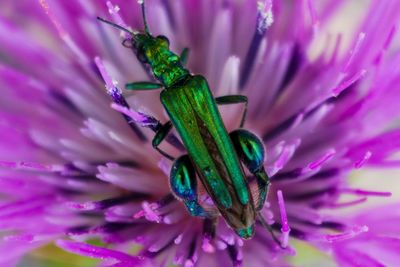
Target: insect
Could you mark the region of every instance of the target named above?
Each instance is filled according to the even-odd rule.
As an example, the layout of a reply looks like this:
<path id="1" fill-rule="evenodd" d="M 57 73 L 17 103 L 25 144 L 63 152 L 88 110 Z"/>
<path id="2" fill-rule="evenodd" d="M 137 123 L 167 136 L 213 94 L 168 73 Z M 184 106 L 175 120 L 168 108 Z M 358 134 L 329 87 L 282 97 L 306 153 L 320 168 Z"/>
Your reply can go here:
<path id="1" fill-rule="evenodd" d="M 140 82 L 127 84 L 126 88 L 132 90 L 148 90 L 161 89 L 160 100 L 170 119 L 156 133 L 152 142 L 153 147 L 173 162 L 169 180 L 174 195 L 185 204 L 188 211 L 192 216 L 207 217 L 215 217 L 220 214 L 237 235 L 244 239 L 250 239 L 254 234 L 255 223 L 258 218 L 262 225 L 270 231 L 275 241 L 279 242 L 273 234 L 271 227 L 265 221 L 260 212 L 266 200 L 270 185 L 270 180 L 263 167 L 264 157 L 264 148 L 261 140 L 254 134 L 242 128 L 245 121 L 248 101 L 245 95 L 230 95 L 214 98 L 211 92 L 206 79 L 200 75 L 193 75 L 185 66 L 189 49 L 184 49 L 179 56 L 173 53 L 169 48 L 169 41 L 167 37 L 151 35 L 146 20 L 144 3 L 141 3 L 144 25 L 144 32 L 134 33 L 115 23 L 99 18 L 98 19 L 128 33 L 131 37 L 123 42 L 128 42 L 143 65 L 150 68 L 152 73 L 159 83 L 149 82 Z M 244 103 L 244 108 L 240 125 L 238 129 L 228 133 L 222 120 L 217 105 Z M 188 153 L 176 159 L 158 147 L 169 133 L 173 126 L 176 129 Z M 197 179 L 200 180 L 208 195 L 212 200 L 218 212 L 204 207 L 199 198 Z M 247 179 L 242 163 L 255 178 L 254 194 L 252 194 L 251 185 Z"/>

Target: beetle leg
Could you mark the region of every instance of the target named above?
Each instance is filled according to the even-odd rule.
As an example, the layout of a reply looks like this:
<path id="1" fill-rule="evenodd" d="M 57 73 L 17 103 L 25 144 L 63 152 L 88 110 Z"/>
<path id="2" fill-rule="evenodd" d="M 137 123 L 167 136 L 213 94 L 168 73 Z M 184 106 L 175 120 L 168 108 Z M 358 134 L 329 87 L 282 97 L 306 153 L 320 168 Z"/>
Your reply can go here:
<path id="1" fill-rule="evenodd" d="M 189 54 L 189 50 L 188 48 L 184 48 L 181 53 L 180 56 L 180 60 L 182 65 L 185 66 L 187 63 Z"/>
<path id="2" fill-rule="evenodd" d="M 268 224 L 263 217 L 260 211 L 263 207 L 267 197 L 270 186 L 270 180 L 265 170 L 263 165 L 264 159 L 264 149 L 262 141 L 258 137 L 252 133 L 246 130 L 242 129 L 238 129 L 230 133 L 230 136 L 239 157 L 249 171 L 256 177 L 258 188 L 258 202 L 256 208 L 261 225 L 269 231 L 274 241 L 284 250 L 284 247 L 275 234 L 271 225 Z"/>
<path id="3" fill-rule="evenodd" d="M 258 188 L 259 194 L 258 201 L 257 210 L 261 210 L 264 205 L 269 189 L 270 185 L 270 181 L 268 176 L 265 170 L 263 165 L 264 159 L 264 148 L 261 140 L 257 136 L 250 132 L 241 128 L 230 133 L 231 140 L 240 159 L 244 164 L 249 171 L 256 177 Z"/>
<path id="4" fill-rule="evenodd" d="M 277 236 L 276 236 L 272 227 L 270 224 L 268 224 L 264 218 L 261 213 L 258 213 L 258 217 L 260 222 L 263 227 L 267 229 L 275 243 L 279 245 L 278 246 L 282 249 L 286 249 L 285 248 L 279 240 Z"/>
<path id="5" fill-rule="evenodd" d="M 150 82 L 135 82 L 131 83 L 127 83 L 125 86 L 126 89 L 129 90 L 153 90 L 162 88 L 162 85 L 158 83 Z"/>
<path id="6" fill-rule="evenodd" d="M 183 201 L 187 209 L 192 216 L 206 217 L 210 217 L 210 213 L 204 210 L 204 208 L 198 203 L 197 188 L 197 182 L 195 169 L 188 155 L 183 155 L 174 161 L 173 165 L 171 169 L 170 178 L 170 186 L 172 191 L 179 200 Z"/>
<path id="7" fill-rule="evenodd" d="M 246 96 L 242 95 L 225 95 L 227 96 L 223 96 L 215 98 L 217 104 L 221 105 L 232 104 L 240 103 L 244 103 L 244 108 L 240 124 L 240 128 L 242 128 L 244 124 L 247 112 L 248 100 L 248 99 Z"/>
<path id="8" fill-rule="evenodd" d="M 174 160 L 174 157 L 171 156 L 167 153 L 162 150 L 158 147 L 161 142 L 166 138 L 172 128 L 172 123 L 169 121 L 168 121 L 160 127 L 156 133 L 152 141 L 152 146 L 161 154 L 167 158 L 171 160 Z"/>

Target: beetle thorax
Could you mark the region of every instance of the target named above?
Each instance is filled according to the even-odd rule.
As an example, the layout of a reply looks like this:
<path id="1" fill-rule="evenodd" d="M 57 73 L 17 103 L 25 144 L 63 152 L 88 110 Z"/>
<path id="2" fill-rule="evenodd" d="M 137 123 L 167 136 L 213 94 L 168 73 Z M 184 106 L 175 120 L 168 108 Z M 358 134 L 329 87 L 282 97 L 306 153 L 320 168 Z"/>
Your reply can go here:
<path id="1" fill-rule="evenodd" d="M 138 53 L 142 53 L 147 63 L 151 66 L 154 76 L 167 88 L 171 86 L 184 78 L 189 74 L 188 70 L 183 67 L 180 61 L 180 57 L 169 50 L 169 44 L 168 39 L 162 36 L 154 37 L 150 35 L 141 34 L 137 36 L 138 46 Z"/>

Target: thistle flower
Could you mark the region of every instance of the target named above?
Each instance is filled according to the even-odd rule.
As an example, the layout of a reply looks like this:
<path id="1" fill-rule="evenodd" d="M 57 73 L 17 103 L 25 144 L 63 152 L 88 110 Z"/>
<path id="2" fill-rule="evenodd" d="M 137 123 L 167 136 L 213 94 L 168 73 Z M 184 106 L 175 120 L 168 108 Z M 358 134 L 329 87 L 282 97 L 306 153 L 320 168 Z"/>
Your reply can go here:
<path id="1" fill-rule="evenodd" d="M 173 52 L 190 47 L 189 69 L 206 77 L 215 96 L 241 93 L 249 98 L 249 109 L 245 127 L 257 133 L 264 142 L 266 153 L 265 167 L 272 181 L 268 201 L 262 211 L 284 248 L 280 248 L 269 232 L 259 222 L 254 239 L 242 241 L 224 222 L 192 217 L 172 194 L 168 185 L 170 163 L 153 149 L 150 142 L 160 124 L 168 119 L 161 106 L 157 92 L 132 93 L 120 91 L 126 82 L 149 80 L 149 76 L 131 52 L 120 44 L 126 36 L 96 20 L 97 16 L 106 17 L 120 25 L 143 30 L 140 10 L 137 2 L 61 1 L 5 1 L 0 12 L 0 79 L 1 89 L 0 190 L 2 194 L 0 210 L 0 227 L 3 239 L 0 245 L 0 266 L 13 266 L 27 253 L 51 242 L 70 252 L 101 259 L 104 266 L 166 266 L 172 263 L 183 266 L 290 266 L 286 256 L 296 254 L 290 240 L 299 239 L 333 256 L 340 266 L 385 266 L 399 262 L 398 212 L 395 206 L 381 207 L 378 212 L 362 211 L 349 215 L 336 211 L 362 203 L 370 196 L 390 196 L 390 192 L 374 192 L 351 187 L 348 177 L 351 171 L 363 167 L 396 167 L 400 164 L 395 155 L 400 146 L 400 133 L 397 127 L 400 72 L 397 66 L 400 56 L 394 41 L 399 17 L 400 5 L 398 1 L 372 1 L 363 14 L 363 20 L 352 22 L 355 34 L 325 34 L 332 19 L 341 18 L 342 1 L 329 0 L 324 2 L 302 1 L 172 1 L 148 0 L 147 15 L 151 32 L 169 37 Z M 228 131 L 238 128 L 241 107 L 222 107 L 221 112 Z M 172 135 L 164 149 L 176 156 L 185 152 Z M 96 246 L 89 243 L 94 240 L 101 244 Z M 347 202 L 343 196 L 353 196 Z M 315 51 L 322 44 L 322 52 Z M 376 254 L 369 255 L 371 247 Z"/>

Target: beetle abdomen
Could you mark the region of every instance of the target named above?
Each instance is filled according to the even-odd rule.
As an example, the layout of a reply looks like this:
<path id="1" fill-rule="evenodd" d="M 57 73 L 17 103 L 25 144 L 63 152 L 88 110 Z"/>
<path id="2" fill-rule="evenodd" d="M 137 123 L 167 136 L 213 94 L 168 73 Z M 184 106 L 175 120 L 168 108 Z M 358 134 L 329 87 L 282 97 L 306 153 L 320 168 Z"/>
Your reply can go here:
<path id="1" fill-rule="evenodd" d="M 229 225 L 239 231 L 249 234 L 255 219 L 255 212 L 248 186 L 243 170 L 222 120 L 213 97 L 208 87 L 206 80 L 201 76 L 188 76 L 190 77 L 181 83 L 168 88 L 161 93 L 161 101 L 169 115 L 171 121 L 177 130 L 196 168 L 201 181 L 214 202 Z"/>

